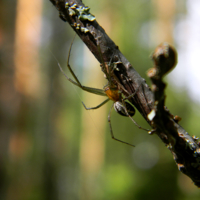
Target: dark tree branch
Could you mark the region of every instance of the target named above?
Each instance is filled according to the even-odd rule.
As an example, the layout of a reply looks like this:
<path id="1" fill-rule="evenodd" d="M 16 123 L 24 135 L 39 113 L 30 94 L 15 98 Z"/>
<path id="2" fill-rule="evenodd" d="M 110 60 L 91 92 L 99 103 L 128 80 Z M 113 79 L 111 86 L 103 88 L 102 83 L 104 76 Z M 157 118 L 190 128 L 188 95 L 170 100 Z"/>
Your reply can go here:
<path id="1" fill-rule="evenodd" d="M 115 83 L 121 91 L 126 97 L 132 95 L 136 90 L 136 94 L 132 97 L 128 99 L 137 109 L 151 126 L 153 129 L 150 133 L 156 133 L 161 139 L 172 153 L 179 170 L 188 176 L 193 180 L 194 184 L 200 187 L 200 151 L 199 144 L 196 137 L 191 137 L 178 123 L 180 118 L 171 114 L 165 106 L 165 97 L 164 90 L 166 85 L 162 80 L 163 76 L 176 65 L 176 51 L 167 44 L 163 44 L 156 49 L 153 55 L 154 66 L 155 67 L 149 70 L 148 75 L 151 79 L 153 84 L 152 87 L 152 91 L 146 83 L 144 79 L 140 76 L 129 62 L 120 51 L 118 47 L 108 36 L 102 27 L 98 24 L 93 15 L 89 14 L 89 9 L 79 0 L 50 0 L 59 12 L 59 16 L 63 21 L 67 21 L 74 30 L 88 47 L 99 62 L 102 63 L 101 55 L 98 46 L 100 46 L 104 62 L 107 63 L 112 59 L 113 63 L 115 63 L 117 70 L 114 70 L 113 75 L 116 78 Z M 105 74 L 107 70 L 102 67 L 102 70 Z"/>

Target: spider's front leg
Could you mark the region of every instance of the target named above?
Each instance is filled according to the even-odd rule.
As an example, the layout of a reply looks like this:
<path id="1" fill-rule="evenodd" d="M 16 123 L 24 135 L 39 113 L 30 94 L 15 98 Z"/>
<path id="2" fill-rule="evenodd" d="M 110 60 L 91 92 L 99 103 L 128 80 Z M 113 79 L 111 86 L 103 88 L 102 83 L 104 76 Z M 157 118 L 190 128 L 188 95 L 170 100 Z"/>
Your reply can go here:
<path id="1" fill-rule="evenodd" d="M 73 43 L 74 39 L 76 35 L 75 35 L 71 43 L 68 55 L 67 62 L 67 66 L 70 72 L 75 80 L 75 81 L 68 77 L 65 73 L 60 64 L 58 62 L 58 65 L 60 69 L 60 70 L 67 79 L 69 81 L 73 84 L 79 87 L 83 90 L 94 94 L 103 96 L 107 96 L 104 91 L 105 90 L 94 88 L 93 88 L 85 86 L 82 85 L 72 69 L 69 63 L 70 59 L 70 56 Z"/>

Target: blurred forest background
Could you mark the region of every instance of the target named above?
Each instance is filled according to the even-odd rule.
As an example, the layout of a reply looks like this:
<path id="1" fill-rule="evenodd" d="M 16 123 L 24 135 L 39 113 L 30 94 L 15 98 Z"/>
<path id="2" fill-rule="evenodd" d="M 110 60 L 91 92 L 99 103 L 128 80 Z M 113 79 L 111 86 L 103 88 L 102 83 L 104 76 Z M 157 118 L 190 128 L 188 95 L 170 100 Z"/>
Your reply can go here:
<path id="1" fill-rule="evenodd" d="M 88 106 L 96 106 L 105 98 L 84 92 L 67 81 L 59 69 L 57 63 L 59 62 L 69 76 L 66 66 L 68 52 L 74 33 L 68 24 L 61 21 L 55 8 L 49 1 L 39 0 L 30 1 L 24 0 L 0 0 L 0 7 L 0 200 L 107 200 L 141 200 L 145 199 L 164 200 L 200 200 L 200 192 L 188 177 L 179 172 L 171 154 L 156 135 L 149 136 L 145 131 L 139 129 L 128 119 L 119 115 L 113 110 L 112 115 L 112 126 L 116 137 L 127 142 L 134 144 L 135 148 L 112 140 L 110 134 L 107 121 L 107 117 L 111 102 L 94 111 L 86 111 L 82 105 L 81 100 Z M 127 0 L 123 1 L 105 0 L 98 1 L 90 0 L 84 0 L 83 3 L 91 8 L 91 13 L 95 15 L 97 20 L 131 63 L 136 70 L 150 83 L 146 75 L 146 71 L 153 66 L 149 56 L 156 46 L 165 41 L 174 45 L 180 54 L 178 67 L 165 79 L 168 83 L 166 104 L 172 113 L 182 117 L 181 125 L 192 135 L 200 136 L 200 110 L 197 95 L 199 86 L 192 94 L 188 79 L 186 64 L 196 75 L 200 74 L 190 66 L 190 62 L 183 62 L 186 58 L 191 38 L 190 30 L 193 30 L 188 15 L 196 13 L 188 9 L 199 0 Z M 98 63 L 79 38 L 76 37 L 72 51 L 70 63 L 75 72 L 83 85 L 102 89 L 106 83 Z M 150 128 L 138 113 L 133 117 L 142 127 Z M 193 49 L 192 53 L 200 53 Z M 200 36 L 200 31 L 195 33 Z M 196 21 L 200 22 L 200 17 Z M 200 23 L 196 23 L 197 28 Z"/>

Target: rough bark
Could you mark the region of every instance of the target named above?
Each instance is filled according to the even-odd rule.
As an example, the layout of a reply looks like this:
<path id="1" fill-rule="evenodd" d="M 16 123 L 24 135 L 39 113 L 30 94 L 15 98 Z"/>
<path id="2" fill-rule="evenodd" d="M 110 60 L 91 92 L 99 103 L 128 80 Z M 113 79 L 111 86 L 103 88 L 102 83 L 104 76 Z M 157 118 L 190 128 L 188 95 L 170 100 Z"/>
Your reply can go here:
<path id="1" fill-rule="evenodd" d="M 101 51 L 104 62 L 109 63 L 111 59 L 115 64 L 117 70 L 113 70 L 113 77 L 115 77 L 115 84 L 122 89 L 121 91 L 126 97 L 132 95 L 136 90 L 136 94 L 128 99 L 137 109 L 153 129 L 148 134 L 157 134 L 171 152 L 179 170 L 188 176 L 193 180 L 194 184 L 200 187 L 200 150 L 199 143 L 194 135 L 192 138 L 177 122 L 181 119 L 177 116 L 173 116 L 165 106 L 165 89 L 166 85 L 162 80 L 163 76 L 171 70 L 176 64 L 176 59 L 177 55 L 175 49 L 165 43 L 157 47 L 152 57 L 154 63 L 154 67 L 148 71 L 148 75 L 151 79 L 152 83 L 152 91 L 145 81 L 137 72 L 120 51 L 118 47 L 109 37 L 104 30 L 93 17 L 83 3 L 79 0 L 50 0 L 59 12 L 59 15 L 62 20 L 69 23 L 69 24 L 79 36 L 100 63 L 102 63 L 101 55 L 98 46 L 100 46 Z M 106 70 L 102 68 L 103 71 Z"/>

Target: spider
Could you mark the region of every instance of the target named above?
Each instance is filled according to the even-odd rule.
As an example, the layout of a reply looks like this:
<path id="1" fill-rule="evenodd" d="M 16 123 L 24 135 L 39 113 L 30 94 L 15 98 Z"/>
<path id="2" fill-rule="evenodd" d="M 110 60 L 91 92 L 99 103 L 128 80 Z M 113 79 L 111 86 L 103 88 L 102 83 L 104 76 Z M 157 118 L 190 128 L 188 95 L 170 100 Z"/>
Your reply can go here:
<path id="1" fill-rule="evenodd" d="M 124 116 L 129 117 L 138 128 L 146 131 L 150 131 L 147 129 L 143 128 L 136 123 L 132 116 L 134 116 L 135 112 L 135 108 L 128 102 L 126 100 L 133 96 L 134 96 L 138 89 L 131 95 L 127 97 L 123 97 L 121 92 L 119 88 L 111 75 L 114 70 L 116 70 L 116 69 L 115 65 L 110 72 L 110 67 L 112 64 L 110 60 L 110 62 L 106 68 L 105 62 L 104 64 L 103 59 L 99 45 L 98 46 L 99 51 L 101 56 L 103 70 L 108 81 L 107 85 L 104 86 L 103 89 L 91 88 L 92 87 L 83 86 L 78 79 L 71 67 L 69 63 L 71 51 L 74 39 L 73 39 L 72 43 L 71 43 L 68 55 L 67 62 L 67 66 L 69 70 L 73 77 L 74 77 L 75 81 L 68 77 L 63 70 L 59 63 L 58 64 L 59 67 L 61 71 L 67 79 L 69 81 L 73 84 L 79 87 L 83 90 L 94 94 L 103 96 L 107 96 L 108 98 L 98 105 L 94 107 L 86 107 L 84 103 L 82 102 L 83 105 L 86 110 L 97 109 L 104 105 L 105 104 L 110 100 L 114 102 L 111 107 L 108 116 L 108 121 L 111 135 L 112 139 L 125 144 L 135 147 L 135 146 L 131 144 L 118 139 L 114 137 L 114 136 L 111 124 L 111 113 L 114 106 L 115 111 L 122 116 Z"/>

